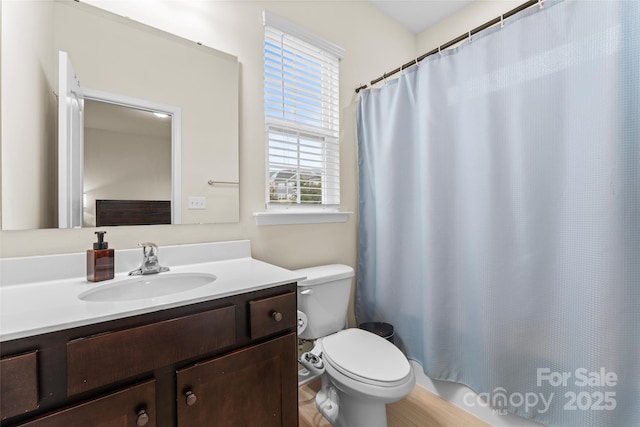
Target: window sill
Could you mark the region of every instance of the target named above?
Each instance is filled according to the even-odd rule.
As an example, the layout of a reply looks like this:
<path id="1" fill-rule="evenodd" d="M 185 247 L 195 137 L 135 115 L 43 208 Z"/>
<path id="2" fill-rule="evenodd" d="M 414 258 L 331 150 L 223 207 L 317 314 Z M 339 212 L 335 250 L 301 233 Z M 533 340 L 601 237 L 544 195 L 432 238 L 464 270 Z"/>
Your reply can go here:
<path id="1" fill-rule="evenodd" d="M 254 213 L 255 220 L 257 226 L 280 225 L 314 224 L 327 223 L 331 223 L 346 222 L 352 212 L 303 212 L 280 211 L 276 212 L 258 212 Z"/>

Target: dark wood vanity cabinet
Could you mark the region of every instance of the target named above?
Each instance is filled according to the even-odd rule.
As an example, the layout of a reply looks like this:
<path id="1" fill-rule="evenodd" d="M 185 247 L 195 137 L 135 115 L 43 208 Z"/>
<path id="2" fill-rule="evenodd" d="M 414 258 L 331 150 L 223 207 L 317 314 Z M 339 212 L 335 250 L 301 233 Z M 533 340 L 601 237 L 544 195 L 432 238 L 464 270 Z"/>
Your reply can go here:
<path id="1" fill-rule="evenodd" d="M 1 376 L 2 427 L 25 426 L 33 427 L 108 426 L 128 427 L 267 426 L 298 426 L 297 408 L 296 287 L 294 283 L 268 289 L 107 322 L 2 343 Z"/>

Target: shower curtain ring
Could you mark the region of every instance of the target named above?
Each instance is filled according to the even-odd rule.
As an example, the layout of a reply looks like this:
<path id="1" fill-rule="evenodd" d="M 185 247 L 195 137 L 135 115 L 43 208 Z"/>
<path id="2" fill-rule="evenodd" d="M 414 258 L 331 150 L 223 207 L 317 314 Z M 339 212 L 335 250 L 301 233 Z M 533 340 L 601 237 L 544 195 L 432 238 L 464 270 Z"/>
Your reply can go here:
<path id="1" fill-rule="evenodd" d="M 501 15 L 500 18 L 500 27 L 503 28 L 504 28 L 504 15 Z"/>
<path id="2" fill-rule="evenodd" d="M 538 0 L 539 8 L 542 9 L 544 8 L 544 1 L 546 0 Z"/>
<path id="3" fill-rule="evenodd" d="M 472 41 L 472 36 L 471 31 L 468 31 L 468 42 L 471 43 Z"/>
<path id="4" fill-rule="evenodd" d="M 442 55 L 441 46 L 438 46 L 438 53 L 441 57 Z"/>

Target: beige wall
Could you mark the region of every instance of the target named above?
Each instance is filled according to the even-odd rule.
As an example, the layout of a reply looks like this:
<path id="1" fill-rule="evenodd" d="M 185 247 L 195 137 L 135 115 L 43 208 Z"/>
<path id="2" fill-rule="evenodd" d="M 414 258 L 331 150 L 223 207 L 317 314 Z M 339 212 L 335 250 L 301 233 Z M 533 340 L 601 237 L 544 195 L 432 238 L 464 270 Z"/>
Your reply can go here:
<path id="1" fill-rule="evenodd" d="M 54 54 L 53 41 L 53 5 L 49 2 L 2 2 L 2 39 L 20 39 L 20 44 L 8 45 L 2 44 L 2 62 L 1 108 L 3 113 L 2 141 L 14 141 L 2 149 L 2 182 L 10 184 L 2 194 L 3 206 L 18 206 L 22 208 L 3 211 L 3 223 L 12 228 L 25 228 L 52 227 L 57 221 L 56 166 L 57 146 L 45 142 L 54 140 L 56 129 L 55 121 L 57 100 L 50 89 L 55 78 L 53 71 L 57 65 L 57 58 Z M 18 68 L 11 64 L 25 64 Z M 15 19 L 7 19 L 8 14 Z"/>

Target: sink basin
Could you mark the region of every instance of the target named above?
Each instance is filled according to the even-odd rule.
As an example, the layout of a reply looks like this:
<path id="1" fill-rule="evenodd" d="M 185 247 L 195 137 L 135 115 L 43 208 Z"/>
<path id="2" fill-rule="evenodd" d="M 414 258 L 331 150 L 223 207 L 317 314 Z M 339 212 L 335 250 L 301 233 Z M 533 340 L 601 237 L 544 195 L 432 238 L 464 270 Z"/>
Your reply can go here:
<path id="1" fill-rule="evenodd" d="M 154 298 L 183 292 L 207 285 L 216 280 L 216 276 L 211 274 L 203 273 L 159 273 L 161 274 L 139 276 L 120 282 L 113 284 L 106 284 L 98 288 L 81 293 L 78 298 L 85 301 L 123 301 Z"/>

